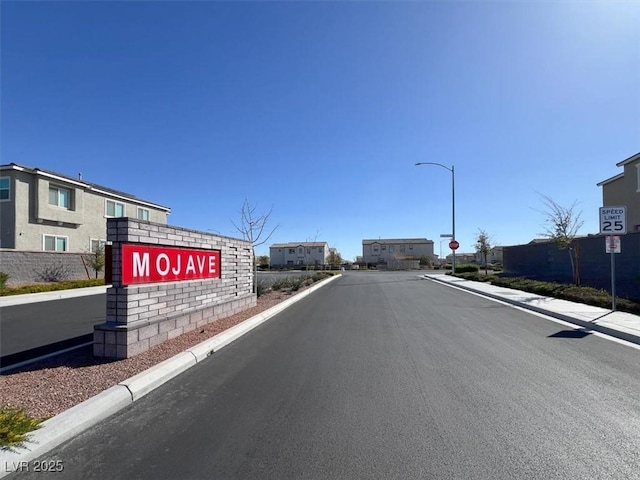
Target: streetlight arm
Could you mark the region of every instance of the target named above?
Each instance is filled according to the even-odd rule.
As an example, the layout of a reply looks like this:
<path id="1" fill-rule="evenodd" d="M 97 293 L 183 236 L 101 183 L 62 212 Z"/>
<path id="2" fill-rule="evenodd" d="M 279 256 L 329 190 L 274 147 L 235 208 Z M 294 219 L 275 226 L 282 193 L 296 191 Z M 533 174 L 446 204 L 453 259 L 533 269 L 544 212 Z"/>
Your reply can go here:
<path id="1" fill-rule="evenodd" d="M 445 165 L 439 163 L 431 162 L 418 162 L 414 164 L 416 165 L 414 166 L 427 165 L 436 165 L 446 169 L 447 170 L 451 172 L 453 172 L 453 165 L 452 167 L 448 167 Z"/>

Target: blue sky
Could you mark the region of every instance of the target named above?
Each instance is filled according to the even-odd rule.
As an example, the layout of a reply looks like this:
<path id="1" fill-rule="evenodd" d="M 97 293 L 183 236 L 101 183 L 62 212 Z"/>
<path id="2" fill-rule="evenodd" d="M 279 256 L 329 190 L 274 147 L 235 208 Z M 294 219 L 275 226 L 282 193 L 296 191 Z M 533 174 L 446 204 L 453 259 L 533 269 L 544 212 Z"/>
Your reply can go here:
<path id="1" fill-rule="evenodd" d="M 417 161 L 456 165 L 456 231 L 462 252 L 473 251 L 479 228 L 485 230 L 499 246 L 526 243 L 544 231 L 543 194 L 566 206 L 576 201 L 585 223 L 581 233 L 597 233 L 602 194 L 597 183 L 621 172 L 614 164 L 640 151 L 640 2 L 61 2 L 1 2 L 2 96 L 2 162 L 49 169 L 114 188 L 172 208 L 169 224 L 238 237 L 234 226 L 245 198 L 261 212 L 272 210 L 270 223 L 279 228 L 259 253 L 267 253 L 271 242 L 324 240 L 350 260 L 361 253 L 361 239 L 428 237 L 440 251 L 440 234 L 451 231 L 451 173 L 436 166 L 413 166 Z"/>

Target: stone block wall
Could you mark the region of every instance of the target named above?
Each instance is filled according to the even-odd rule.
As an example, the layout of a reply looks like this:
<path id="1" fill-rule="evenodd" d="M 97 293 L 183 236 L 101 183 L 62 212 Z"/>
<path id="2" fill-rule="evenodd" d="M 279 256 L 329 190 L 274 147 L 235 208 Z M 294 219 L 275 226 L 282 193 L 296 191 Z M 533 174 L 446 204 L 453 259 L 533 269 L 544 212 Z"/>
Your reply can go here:
<path id="1" fill-rule="evenodd" d="M 551 242 L 505 247 L 503 250 L 505 275 L 525 277 L 538 280 L 571 283 L 573 279 L 570 258 L 567 250 L 561 250 Z M 581 284 L 611 291 L 611 254 L 605 253 L 605 236 L 595 235 L 575 239 L 574 243 L 579 249 L 579 259 Z M 640 233 L 634 232 L 621 236 L 621 254 L 615 254 L 616 270 L 616 295 L 640 301 Z"/>
<path id="2" fill-rule="evenodd" d="M 107 291 L 107 322 L 94 328 L 94 355 L 99 357 L 126 358 L 139 354 L 158 344 L 221 318 L 229 316 L 256 305 L 257 299 L 252 290 L 253 280 L 251 244 L 246 241 L 187 229 L 128 218 L 119 218 L 107 220 L 107 240 L 112 242 L 111 276 L 112 286 Z M 220 251 L 220 278 L 138 284 L 126 286 L 122 285 L 121 258 L 121 246 L 126 243 Z"/>
<path id="3" fill-rule="evenodd" d="M 64 280 L 72 280 L 96 278 L 95 273 L 87 263 L 83 263 L 83 256 L 91 254 L 34 251 L 18 251 L 11 249 L 0 249 L 0 271 L 10 275 L 6 286 L 12 286 L 42 282 L 42 275 L 46 270 L 59 269 L 64 270 Z M 102 279 L 104 272 L 100 272 L 97 277 Z"/>

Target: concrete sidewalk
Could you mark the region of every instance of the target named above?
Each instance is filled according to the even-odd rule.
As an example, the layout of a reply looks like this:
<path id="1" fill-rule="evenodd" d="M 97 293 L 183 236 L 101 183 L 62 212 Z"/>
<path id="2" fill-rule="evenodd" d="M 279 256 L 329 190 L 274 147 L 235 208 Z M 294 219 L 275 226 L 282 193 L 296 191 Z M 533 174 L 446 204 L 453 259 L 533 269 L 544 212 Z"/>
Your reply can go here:
<path id="1" fill-rule="evenodd" d="M 614 337 L 634 343 L 640 344 L 640 316 L 587 305 L 502 287 L 492 285 L 486 282 L 479 282 L 467 280 L 444 274 L 426 274 L 425 278 L 476 293 L 571 323 L 575 324 L 587 329 L 610 335 Z"/>

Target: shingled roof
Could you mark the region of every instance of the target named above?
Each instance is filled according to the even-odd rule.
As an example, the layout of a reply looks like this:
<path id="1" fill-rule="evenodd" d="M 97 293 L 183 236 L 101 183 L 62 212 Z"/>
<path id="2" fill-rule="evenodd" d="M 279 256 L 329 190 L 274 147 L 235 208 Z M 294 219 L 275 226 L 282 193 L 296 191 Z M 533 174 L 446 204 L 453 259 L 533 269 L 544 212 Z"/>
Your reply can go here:
<path id="1" fill-rule="evenodd" d="M 146 200 L 142 199 L 134 195 L 94 183 L 85 181 L 80 177 L 76 178 L 50 170 L 34 167 L 30 167 L 13 163 L 0 165 L 0 170 L 6 170 L 10 169 L 24 171 L 35 175 L 42 174 L 46 176 L 57 178 L 79 186 L 83 188 L 105 194 L 128 199 L 134 202 L 150 205 L 158 209 L 170 212 L 171 208 Z"/>

